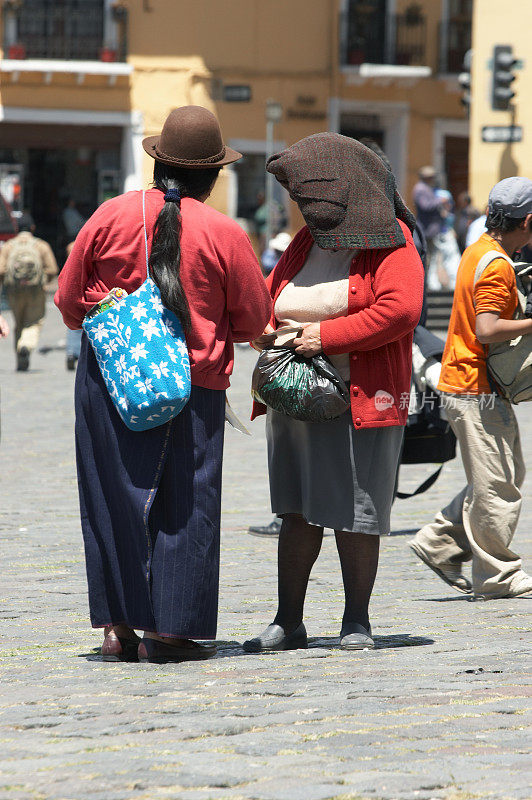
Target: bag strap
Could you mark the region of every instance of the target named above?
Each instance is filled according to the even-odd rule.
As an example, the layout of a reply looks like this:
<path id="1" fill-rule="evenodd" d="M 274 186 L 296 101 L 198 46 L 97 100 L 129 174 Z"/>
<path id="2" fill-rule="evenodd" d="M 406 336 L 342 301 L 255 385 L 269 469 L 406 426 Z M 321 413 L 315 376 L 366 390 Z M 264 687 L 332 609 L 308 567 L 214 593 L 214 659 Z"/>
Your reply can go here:
<path id="1" fill-rule="evenodd" d="M 145 246 L 145 252 L 147 272 L 147 278 L 151 277 L 150 274 L 149 261 L 148 246 L 148 242 L 146 224 L 145 196 L 145 189 L 142 192 L 142 200 L 143 222 L 143 226 Z"/>
<path id="2" fill-rule="evenodd" d="M 443 468 L 443 464 L 414 491 L 410 493 L 406 493 L 397 491 L 395 497 L 399 499 L 408 499 L 412 497 L 416 496 L 425 492 L 435 483 L 439 476 Z"/>
<path id="3" fill-rule="evenodd" d="M 478 262 L 475 272 L 473 284 L 473 289 L 487 267 L 491 262 L 499 258 L 504 258 L 514 269 L 515 267 L 514 262 L 505 254 L 495 250 L 491 250 L 484 254 L 484 255 Z M 473 304 L 475 304 L 474 295 L 473 296 Z"/>

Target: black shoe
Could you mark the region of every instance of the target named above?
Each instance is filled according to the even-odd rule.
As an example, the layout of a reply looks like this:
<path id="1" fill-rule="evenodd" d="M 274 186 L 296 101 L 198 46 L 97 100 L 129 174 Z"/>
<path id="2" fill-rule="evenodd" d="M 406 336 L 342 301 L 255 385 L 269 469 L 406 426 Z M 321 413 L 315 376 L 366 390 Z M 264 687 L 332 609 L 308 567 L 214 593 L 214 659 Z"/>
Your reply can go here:
<path id="1" fill-rule="evenodd" d="M 137 635 L 131 638 L 120 637 L 111 633 L 106 636 L 101 648 L 101 652 L 103 661 L 114 662 L 138 662 L 138 647 L 141 640 Z"/>
<path id="2" fill-rule="evenodd" d="M 374 649 L 374 643 L 370 624 L 367 628 L 361 624 L 357 623 L 345 623 L 340 634 L 340 648 L 347 650 L 357 650 Z"/>
<path id="3" fill-rule="evenodd" d="M 216 654 L 217 648 L 214 644 L 208 645 L 204 645 L 191 640 L 185 640 L 187 644 L 179 645 L 173 645 L 146 637 L 144 637 L 141 641 L 138 647 L 138 660 L 143 663 L 178 663 L 187 661 L 208 659 Z"/>
<path id="4" fill-rule="evenodd" d="M 17 371 L 27 371 L 29 367 L 30 357 L 30 353 L 27 347 L 22 347 L 17 353 Z"/>
<path id="5" fill-rule="evenodd" d="M 251 653 L 268 652 L 298 649 L 306 649 L 308 646 L 306 629 L 302 622 L 293 633 L 286 635 L 283 628 L 276 624 L 272 624 L 265 629 L 259 636 L 247 641 L 243 642 L 243 649 L 247 652 Z"/>
<path id="6" fill-rule="evenodd" d="M 77 360 L 78 360 L 76 356 L 72 355 L 68 355 L 66 361 L 66 367 L 68 371 L 74 371 L 76 368 Z"/>
<path id="7" fill-rule="evenodd" d="M 278 537 L 280 532 L 282 521 L 279 517 L 275 517 L 272 522 L 268 525 L 264 526 L 250 526 L 247 531 L 252 535 L 264 537 Z"/>

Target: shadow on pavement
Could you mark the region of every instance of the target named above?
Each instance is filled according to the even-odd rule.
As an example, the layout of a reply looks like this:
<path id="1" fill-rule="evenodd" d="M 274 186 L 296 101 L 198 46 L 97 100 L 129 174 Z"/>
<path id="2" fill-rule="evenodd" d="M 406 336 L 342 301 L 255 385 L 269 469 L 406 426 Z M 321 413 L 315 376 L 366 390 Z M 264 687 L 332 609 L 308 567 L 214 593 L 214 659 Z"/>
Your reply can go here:
<path id="1" fill-rule="evenodd" d="M 396 531 L 392 531 L 387 535 L 392 536 L 405 536 L 409 535 L 412 536 L 416 534 L 418 532 L 419 528 L 416 528 L 412 529 L 401 529 Z"/>
<path id="2" fill-rule="evenodd" d="M 388 636 L 374 636 L 375 649 L 392 649 L 402 647 L 408 647 L 430 645 L 436 642 L 431 638 L 406 634 L 397 634 Z M 217 654 L 208 661 L 232 657 L 240 657 L 254 655 L 277 655 L 276 652 L 266 654 L 262 653 L 245 653 L 240 642 L 218 640 L 216 644 L 218 648 Z M 333 637 L 314 637 L 309 639 L 307 652 L 311 650 L 339 650 L 339 636 Z M 100 652 L 100 648 L 94 648 L 91 652 L 78 654 L 78 658 L 84 658 L 88 661 L 107 663 L 127 663 L 125 662 L 103 662 Z M 358 652 L 356 651 L 344 651 L 348 652 Z"/>
<path id="3" fill-rule="evenodd" d="M 460 594 L 460 595 L 445 597 L 435 597 L 423 598 L 419 597 L 417 598 L 413 598 L 413 602 L 438 602 L 442 603 L 451 602 L 478 602 L 473 595 L 466 594 Z"/>

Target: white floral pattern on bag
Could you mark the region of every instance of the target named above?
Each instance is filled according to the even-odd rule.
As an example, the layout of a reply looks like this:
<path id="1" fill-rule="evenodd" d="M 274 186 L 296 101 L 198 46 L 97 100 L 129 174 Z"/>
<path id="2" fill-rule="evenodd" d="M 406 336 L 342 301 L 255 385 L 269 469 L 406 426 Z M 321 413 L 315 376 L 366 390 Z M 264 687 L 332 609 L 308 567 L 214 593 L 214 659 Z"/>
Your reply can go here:
<path id="1" fill-rule="evenodd" d="M 143 430 L 163 424 L 176 416 L 186 403 L 190 394 L 190 368 L 188 350 L 180 322 L 176 316 L 163 306 L 158 287 L 149 277 L 139 289 L 108 310 L 84 321 L 83 327 L 92 344 L 103 377 L 113 402 L 124 422 L 133 430 Z"/>

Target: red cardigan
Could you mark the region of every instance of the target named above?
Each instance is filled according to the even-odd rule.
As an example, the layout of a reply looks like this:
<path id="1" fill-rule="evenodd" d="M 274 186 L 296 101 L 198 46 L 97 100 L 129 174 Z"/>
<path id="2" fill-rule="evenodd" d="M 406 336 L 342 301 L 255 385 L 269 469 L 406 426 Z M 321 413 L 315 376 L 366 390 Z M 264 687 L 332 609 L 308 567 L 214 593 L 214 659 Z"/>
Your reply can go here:
<path id="1" fill-rule="evenodd" d="M 187 338 L 191 367 L 191 384 L 213 389 L 227 389 L 233 366 L 233 341 L 249 341 L 262 333 L 271 313 L 271 299 L 247 235 L 235 222 L 206 205 L 190 198 L 184 198 L 181 204 L 182 224 L 180 277 L 190 306 L 192 326 Z M 87 310 L 106 295 L 112 287 L 123 287 L 129 294 L 137 289 L 146 278 L 146 266 L 141 193 L 133 190 L 101 205 L 78 234 L 73 249 L 59 277 L 55 301 L 67 326 L 73 329 L 79 329 Z M 163 205 L 163 194 L 160 190 L 152 189 L 146 192 L 146 214 L 149 249 L 156 219 Z"/>
<path id="2" fill-rule="evenodd" d="M 358 428 L 384 427 L 405 424 L 410 390 L 413 331 L 419 320 L 422 304 L 424 275 L 422 264 L 408 228 L 403 222 L 399 221 L 407 243 L 396 249 L 363 250 L 352 259 L 349 280 L 348 316 L 320 322 L 323 353 L 328 354 L 350 353 L 351 408 L 354 425 Z M 304 227 L 298 233 L 267 280 L 274 305 L 281 291 L 301 269 L 313 244 L 313 239 L 308 228 Z M 252 418 L 266 412 L 265 406 L 255 403 Z M 273 315 L 269 323 L 275 328 L 278 324 Z"/>

